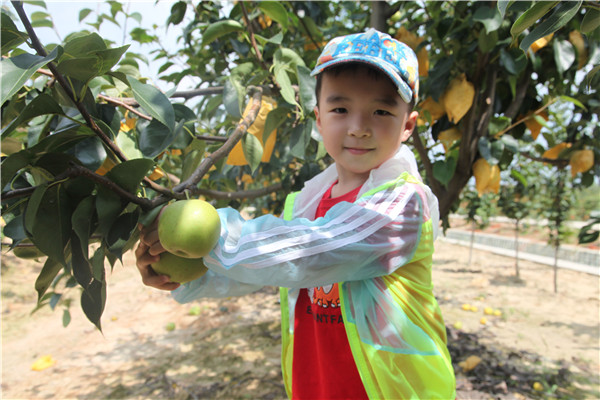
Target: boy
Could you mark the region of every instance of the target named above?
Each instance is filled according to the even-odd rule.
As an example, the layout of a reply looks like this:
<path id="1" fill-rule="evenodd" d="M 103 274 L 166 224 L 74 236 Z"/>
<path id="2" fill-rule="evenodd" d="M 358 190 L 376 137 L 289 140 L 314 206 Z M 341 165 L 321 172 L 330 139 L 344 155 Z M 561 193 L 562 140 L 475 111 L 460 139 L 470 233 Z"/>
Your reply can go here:
<path id="1" fill-rule="evenodd" d="M 335 38 L 324 49 L 312 74 L 317 76 L 316 121 L 326 149 L 336 163 L 306 183 L 302 190 L 287 197 L 283 220 L 269 215 L 245 222 L 236 210 L 221 208 L 222 231 L 219 243 L 203 261 L 210 268 L 205 276 L 176 290 L 173 295 L 177 301 L 188 302 L 200 297 L 241 295 L 268 285 L 281 286 L 282 332 L 282 371 L 289 398 L 318 399 L 343 398 L 427 399 L 455 397 L 454 374 L 447 348 L 445 328 L 438 305 L 432 293 L 431 272 L 433 244 L 438 223 L 437 200 L 421 180 L 413 153 L 403 145 L 416 125 L 417 113 L 412 111 L 418 89 L 418 67 L 416 57 L 410 48 L 387 35 L 371 29 L 364 33 Z M 161 250 L 154 229 L 142 233 L 141 244 L 137 251 L 138 265 L 145 284 L 169 290 L 177 286 L 148 268 Z"/>

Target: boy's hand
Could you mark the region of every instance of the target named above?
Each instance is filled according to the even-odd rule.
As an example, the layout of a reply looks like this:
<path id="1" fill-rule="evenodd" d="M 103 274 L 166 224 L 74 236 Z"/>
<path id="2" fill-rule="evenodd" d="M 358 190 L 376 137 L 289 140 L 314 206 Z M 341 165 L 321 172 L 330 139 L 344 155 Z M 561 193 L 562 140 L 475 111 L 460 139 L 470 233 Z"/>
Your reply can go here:
<path id="1" fill-rule="evenodd" d="M 147 227 L 140 226 L 140 243 L 135 251 L 136 261 L 136 265 L 142 277 L 142 282 L 146 285 L 157 289 L 171 291 L 179 287 L 180 283 L 171 282 L 168 276 L 158 274 L 152 269 L 151 265 L 160 259 L 160 254 L 166 251 L 159 242 L 157 226 L 161 214 Z"/>

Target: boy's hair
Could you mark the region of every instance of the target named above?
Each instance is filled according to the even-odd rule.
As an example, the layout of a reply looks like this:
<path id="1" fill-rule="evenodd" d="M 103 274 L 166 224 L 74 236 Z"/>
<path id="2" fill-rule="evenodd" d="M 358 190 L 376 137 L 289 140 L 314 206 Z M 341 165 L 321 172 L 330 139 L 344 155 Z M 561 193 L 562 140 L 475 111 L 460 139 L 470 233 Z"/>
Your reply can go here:
<path id="1" fill-rule="evenodd" d="M 387 34 L 371 28 L 365 32 L 336 37 L 329 41 L 318 58 L 316 65 L 310 75 L 318 77 L 324 72 L 343 65 L 359 63 L 380 72 L 391 81 L 401 98 L 408 104 L 415 103 L 418 96 L 419 81 L 418 70 L 418 61 L 415 53 L 410 47 Z M 320 95 L 320 85 L 316 94 Z M 358 68 L 354 66 L 349 68 Z"/>
<path id="2" fill-rule="evenodd" d="M 320 73 L 316 77 L 316 82 L 315 91 L 317 108 L 319 106 L 323 75 L 326 73 L 331 74 L 334 76 L 338 76 L 345 72 L 354 72 L 362 69 L 366 71 L 368 76 L 376 80 L 383 79 L 389 81 L 389 84 L 395 86 L 392 80 L 382 71 L 367 64 L 358 62 L 349 62 L 336 65 L 329 68 Z M 413 110 L 415 103 L 414 97 L 409 104 L 409 112 Z"/>

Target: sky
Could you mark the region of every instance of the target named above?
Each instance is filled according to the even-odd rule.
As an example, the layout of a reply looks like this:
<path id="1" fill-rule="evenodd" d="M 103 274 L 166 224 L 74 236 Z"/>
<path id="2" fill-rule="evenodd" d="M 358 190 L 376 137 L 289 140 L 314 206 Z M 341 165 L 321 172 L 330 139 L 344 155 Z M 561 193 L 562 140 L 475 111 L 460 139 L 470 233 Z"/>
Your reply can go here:
<path id="1" fill-rule="evenodd" d="M 162 39 L 163 47 L 177 46 L 177 37 L 179 29 L 172 26 L 167 30 L 164 26 L 169 15 L 173 0 L 132 0 L 130 1 L 122 1 L 123 9 L 129 13 L 138 12 L 142 15 L 141 24 L 133 19 L 128 19 L 125 28 L 125 42 L 123 42 L 124 32 L 124 18 L 121 13 L 117 18 L 121 25 L 120 27 L 106 20 L 101 26 L 99 33 L 103 38 L 113 40 L 116 46 L 131 44 L 129 51 L 146 55 L 151 62 L 149 54 L 155 47 L 149 43 L 141 45 L 129 39 L 129 32 L 136 27 L 141 27 L 152 31 L 153 24 L 158 27 L 153 33 Z M 46 10 L 41 7 L 28 4 L 23 5 L 25 10 L 30 19 L 33 13 L 42 11 L 50 15 L 56 29 L 44 27 L 34 28 L 42 44 L 61 43 L 68 34 L 85 29 L 95 31 L 86 22 L 96 22 L 96 11 L 109 14 L 110 7 L 103 1 L 59 1 L 51 0 L 46 2 Z M 165 91 L 171 89 L 172 85 L 165 82 L 158 82 L 157 71 L 164 61 L 147 65 L 140 63 L 140 71 L 142 76 L 150 78 L 153 84 Z M 79 18 L 79 11 L 87 7 L 94 11 L 80 23 Z M 192 82 L 183 81 L 177 89 L 183 90 L 191 88 Z M 10 9 L 15 14 L 11 4 L 7 1 L 2 0 L 2 6 Z M 16 21 L 18 27 L 22 29 L 21 21 Z"/>

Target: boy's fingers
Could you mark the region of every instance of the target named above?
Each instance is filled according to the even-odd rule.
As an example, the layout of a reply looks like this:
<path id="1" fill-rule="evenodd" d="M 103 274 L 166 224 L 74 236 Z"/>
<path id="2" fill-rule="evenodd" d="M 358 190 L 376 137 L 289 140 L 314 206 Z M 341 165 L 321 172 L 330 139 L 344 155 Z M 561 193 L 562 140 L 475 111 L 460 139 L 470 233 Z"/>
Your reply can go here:
<path id="1" fill-rule="evenodd" d="M 160 242 L 156 242 L 150 246 L 148 250 L 148 253 L 153 256 L 157 256 L 166 251 Z"/>
<path id="2" fill-rule="evenodd" d="M 145 273 L 142 273 L 142 282 L 146 285 L 157 289 L 170 291 L 174 290 L 180 286 L 180 284 L 175 282 L 171 282 L 169 277 L 165 275 L 160 275 L 153 271 L 148 265 Z"/>

